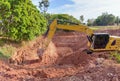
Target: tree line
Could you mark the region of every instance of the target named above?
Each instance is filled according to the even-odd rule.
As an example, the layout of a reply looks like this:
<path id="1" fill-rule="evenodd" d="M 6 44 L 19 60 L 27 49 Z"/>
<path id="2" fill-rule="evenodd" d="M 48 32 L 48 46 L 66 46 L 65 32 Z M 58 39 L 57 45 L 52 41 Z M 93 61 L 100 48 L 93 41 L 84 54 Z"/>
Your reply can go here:
<path id="1" fill-rule="evenodd" d="M 117 24 L 115 25 L 119 25 L 120 21 L 120 19 L 117 15 L 117 17 L 112 14 L 110 14 L 106 12 L 107 13 L 101 13 L 103 14 L 99 16 L 95 19 L 88 19 L 87 21 L 87 25 L 90 26 L 102 26 L 113 25 Z"/>

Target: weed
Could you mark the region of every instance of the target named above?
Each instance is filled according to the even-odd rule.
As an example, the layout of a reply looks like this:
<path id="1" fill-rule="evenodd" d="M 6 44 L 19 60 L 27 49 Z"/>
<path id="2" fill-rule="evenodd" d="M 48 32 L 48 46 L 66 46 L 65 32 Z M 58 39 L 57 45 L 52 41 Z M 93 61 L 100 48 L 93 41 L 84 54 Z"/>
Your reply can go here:
<path id="1" fill-rule="evenodd" d="M 114 59 L 119 63 L 120 63 L 120 53 L 117 51 L 113 52 L 111 52 L 111 57 L 109 58 Z"/>
<path id="2" fill-rule="evenodd" d="M 15 47 L 14 47 L 11 45 L 5 45 L 1 47 L 0 48 L 0 58 L 10 58 L 12 55 L 13 53 L 14 55 L 15 49 L 16 51 Z"/>

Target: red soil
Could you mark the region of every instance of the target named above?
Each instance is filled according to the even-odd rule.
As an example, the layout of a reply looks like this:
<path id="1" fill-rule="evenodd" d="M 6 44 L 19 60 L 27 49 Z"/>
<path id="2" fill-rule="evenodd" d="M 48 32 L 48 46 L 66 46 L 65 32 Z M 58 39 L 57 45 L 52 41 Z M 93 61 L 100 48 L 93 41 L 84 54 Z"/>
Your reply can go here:
<path id="1" fill-rule="evenodd" d="M 35 41 L 31 42 L 27 45 L 23 47 L 18 49 L 14 55 L 13 58 L 19 62 L 21 62 L 21 60 L 23 60 L 23 63 L 19 63 L 22 65 L 18 65 L 10 64 L 6 62 L 1 60 L 0 63 L 0 81 L 8 81 L 6 80 L 13 81 L 119 81 L 120 79 L 120 73 L 119 64 L 116 64 L 114 61 L 108 60 L 109 54 L 109 52 L 103 52 L 95 53 L 91 55 L 88 55 L 81 50 L 83 50 L 87 48 L 87 40 L 86 35 L 78 32 L 66 32 L 60 31 L 56 33 L 52 41 L 49 45 L 47 49 L 41 59 L 39 60 L 37 56 L 37 53 L 39 53 L 39 49 L 42 46 L 41 41 L 43 41 L 41 37 L 37 38 Z M 112 34 L 120 36 L 120 31 L 116 30 L 109 30 L 106 32 L 110 32 L 110 34 Z M 103 32 L 105 31 L 100 31 Z"/>

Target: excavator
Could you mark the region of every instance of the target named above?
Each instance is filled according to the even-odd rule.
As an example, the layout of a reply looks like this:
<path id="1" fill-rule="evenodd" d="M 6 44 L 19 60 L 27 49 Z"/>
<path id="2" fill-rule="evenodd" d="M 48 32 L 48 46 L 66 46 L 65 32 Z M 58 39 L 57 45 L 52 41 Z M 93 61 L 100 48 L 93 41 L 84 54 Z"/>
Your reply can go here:
<path id="1" fill-rule="evenodd" d="M 47 48 L 53 37 L 56 31 L 58 31 L 57 29 L 69 30 L 76 31 L 80 32 L 85 33 L 88 40 L 88 49 L 86 49 L 82 50 L 88 54 L 92 54 L 93 52 L 108 51 L 120 51 L 120 37 L 116 36 L 112 36 L 107 33 L 94 33 L 94 31 L 88 27 L 84 25 L 80 24 L 77 24 L 72 22 L 62 21 L 62 25 L 60 21 L 61 20 L 55 20 L 57 19 L 53 20 L 48 29 L 48 30 L 44 36 L 43 42 L 42 43 L 42 47 L 37 50 L 38 51 L 37 54 L 39 58 L 39 60 L 42 60 L 42 57 Z M 23 63 L 24 59 L 24 56 L 23 55 L 18 56 L 17 52 L 14 57 L 13 55 L 13 58 L 10 58 L 9 61 L 11 63 L 19 64 Z M 17 58 L 19 57 L 20 59 Z"/>
<path id="2" fill-rule="evenodd" d="M 93 52 L 106 51 L 120 51 L 120 37 L 116 36 L 112 36 L 107 33 L 94 33 L 94 31 L 88 27 L 84 25 L 80 24 L 76 24 L 72 23 L 71 25 L 71 23 L 67 24 L 60 24 L 59 21 L 61 21 L 56 19 L 54 20 L 53 20 L 49 27 L 49 31 L 48 29 L 46 36 L 46 41 L 44 41 L 43 46 L 41 53 L 45 53 L 44 52 L 48 46 L 54 35 L 57 29 L 69 30 L 81 32 L 86 34 L 87 36 L 88 42 L 87 46 L 88 44 L 89 49 L 85 49 L 84 51 L 88 54 L 92 54 Z"/>

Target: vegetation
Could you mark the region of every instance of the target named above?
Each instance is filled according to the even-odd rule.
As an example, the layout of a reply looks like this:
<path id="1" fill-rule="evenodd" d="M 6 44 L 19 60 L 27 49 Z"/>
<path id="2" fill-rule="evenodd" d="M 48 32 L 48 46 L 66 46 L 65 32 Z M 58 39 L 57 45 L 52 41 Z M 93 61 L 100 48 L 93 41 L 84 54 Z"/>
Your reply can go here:
<path id="1" fill-rule="evenodd" d="M 97 30 L 110 30 L 108 29 L 113 30 L 120 29 L 120 26 L 90 26 L 90 29 Z"/>
<path id="2" fill-rule="evenodd" d="M 88 19 L 87 24 L 89 26 L 103 26 L 112 25 L 116 24 L 119 25 L 120 20 L 118 16 L 116 17 L 112 14 L 104 13 L 103 14 L 99 16 L 95 19 Z"/>
<path id="3" fill-rule="evenodd" d="M 41 0 L 43 1 L 39 2 L 39 7 L 43 14 L 45 15 L 46 12 L 49 6 L 49 0 Z"/>
<path id="4" fill-rule="evenodd" d="M 119 64 L 120 62 L 120 53 L 116 51 L 117 52 L 111 52 L 111 59 L 113 59 L 117 61 Z"/>
<path id="5" fill-rule="evenodd" d="M 120 22 L 120 19 L 117 15 L 115 22 L 118 26 Z"/>
<path id="6" fill-rule="evenodd" d="M 7 59 L 11 57 L 14 53 L 16 49 L 16 48 L 11 45 L 6 44 L 0 47 L 0 59 L 5 59 L 3 58 Z"/>
<path id="7" fill-rule="evenodd" d="M 105 13 L 103 13 L 100 17 L 99 15 L 95 21 L 95 25 L 102 26 L 110 25 L 114 25 L 115 21 L 115 16 L 111 14 Z"/>
<path id="8" fill-rule="evenodd" d="M 81 23 L 83 23 L 84 19 L 84 17 L 85 16 L 81 15 L 80 18 Z"/>
<path id="9" fill-rule="evenodd" d="M 71 15 L 65 14 L 47 14 L 46 17 L 48 21 L 50 21 L 56 19 L 60 19 L 62 21 L 68 21 L 78 23 L 80 23 L 80 21 L 75 18 Z M 61 22 L 61 24 L 65 23 L 66 22 Z"/>
<path id="10" fill-rule="evenodd" d="M 90 26 L 94 26 L 95 19 L 88 19 L 87 21 L 87 25 Z"/>
<path id="11" fill-rule="evenodd" d="M 26 40 L 30 40 L 39 35 L 43 33 L 44 33 L 46 25 L 46 22 L 44 18 L 37 9 L 32 3 L 30 0 L 1 0 L 0 3 L 0 11 L 1 15 L 0 13 L 1 27 L 0 25 L 2 32 L 2 37 L 3 35 L 9 37 L 11 39 L 18 41 Z"/>

